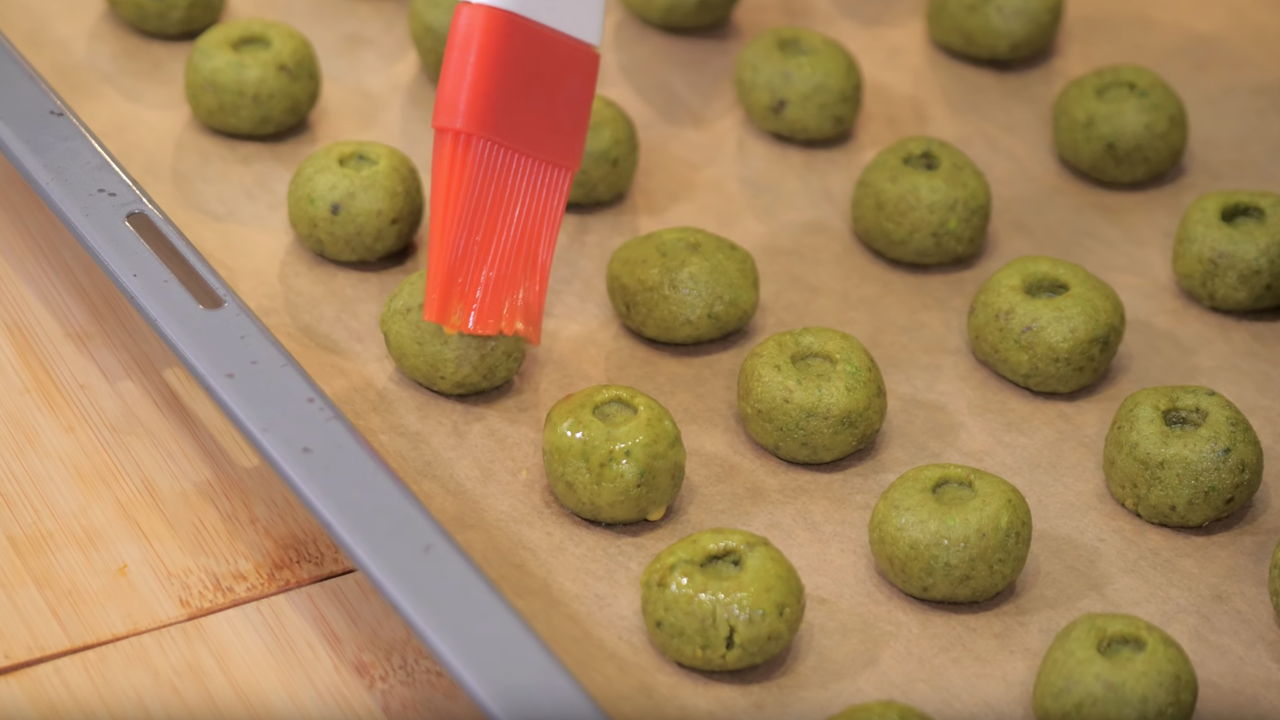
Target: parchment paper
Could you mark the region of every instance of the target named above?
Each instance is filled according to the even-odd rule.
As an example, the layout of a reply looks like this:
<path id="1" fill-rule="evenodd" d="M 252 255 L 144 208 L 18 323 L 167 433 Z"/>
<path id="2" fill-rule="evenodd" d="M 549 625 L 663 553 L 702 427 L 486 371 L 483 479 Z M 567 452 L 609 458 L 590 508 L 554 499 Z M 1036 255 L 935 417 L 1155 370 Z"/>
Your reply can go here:
<path id="1" fill-rule="evenodd" d="M 295 166 L 322 142 L 363 137 L 396 144 L 429 169 L 431 85 L 418 67 L 405 24 L 408 3 L 392 0 L 230 0 L 227 15 L 287 19 L 312 38 L 323 64 L 324 94 L 306 129 L 280 141 L 254 143 L 215 136 L 189 118 L 180 79 L 188 44 L 145 39 L 119 26 L 98 0 L 6 0 L 0 7 L 3 28 L 393 464 L 611 713 L 620 718 L 817 718 L 857 701 L 892 696 L 944 718 L 1026 718 L 1036 665 L 1056 630 L 1085 611 L 1133 612 L 1165 628 L 1184 645 L 1200 672 L 1200 719 L 1280 716 L 1280 634 L 1266 597 L 1267 560 L 1280 534 L 1274 469 L 1247 511 L 1202 531 L 1174 531 L 1146 525 L 1109 499 L 1099 468 L 1102 443 L 1112 412 L 1127 393 L 1152 384 L 1197 383 L 1225 392 L 1252 419 L 1274 464 L 1280 462 L 1280 331 L 1276 315 L 1232 317 L 1203 310 L 1178 292 L 1169 269 L 1172 237 L 1182 209 L 1200 192 L 1229 187 L 1280 189 L 1280 6 L 1272 0 L 1070 0 L 1057 50 L 1047 61 L 1004 71 L 969 65 L 930 46 L 923 31 L 923 0 L 745 0 L 729 29 L 703 36 L 667 36 L 610 5 L 600 87 L 633 115 L 643 146 L 633 193 L 617 206 L 569 216 L 560 239 L 543 340 L 511 387 L 461 402 L 431 394 L 395 374 L 375 323 L 385 296 L 421 259 L 370 271 L 339 267 L 312 256 L 291 237 L 285 214 L 285 187 Z M 675 667 L 648 645 L 638 613 L 638 576 L 654 553 L 689 532 L 723 524 L 763 533 L 792 558 L 807 586 L 808 608 L 802 630 L 787 655 L 755 671 L 707 676 Z M 969 463 L 1007 477 L 1026 494 L 1036 521 L 1030 560 L 1014 591 L 982 606 L 956 608 L 911 601 L 877 576 L 867 547 L 866 522 L 879 491 L 910 466 L 941 461 Z M 971 358 L 964 337 L 965 310 L 975 287 L 1007 259 L 1042 252 L 1081 263 L 1115 286 L 1128 308 L 1128 331 L 1110 375 L 1096 387 L 1063 399 L 1033 395 L 1000 379 Z M 544 413 L 561 395 L 598 382 L 631 383 L 666 403 L 684 431 L 689 456 L 687 483 L 672 513 L 662 523 L 614 529 L 582 523 L 556 506 L 541 475 L 539 436 Z M 787 466 L 753 445 L 735 418 L 735 375 L 744 353 L 770 333 L 814 323 L 857 334 L 883 367 L 889 394 L 888 419 L 874 448 L 829 467 Z M 987 173 L 996 199 L 988 249 L 969 267 L 923 273 L 881 262 L 853 240 L 847 222 L 852 181 L 874 151 L 910 132 L 934 134 L 958 144 Z M 637 233 L 677 224 L 695 224 L 733 238 L 754 253 L 761 270 L 761 310 L 746 333 L 709 346 L 673 350 L 628 335 L 611 313 L 604 289 L 604 264 L 614 247 Z M 1144 63 L 1164 75 L 1189 105 L 1192 131 L 1185 167 L 1166 182 L 1132 192 L 1097 188 L 1061 168 L 1050 149 L 1049 107 L 1059 87 L 1080 72 L 1120 60 Z M 753 32 L 783 22 L 818 28 L 841 39 L 858 58 L 866 79 L 865 103 L 852 140 L 823 149 L 789 146 L 752 130 L 735 104 L 730 81 L 734 53 Z"/>

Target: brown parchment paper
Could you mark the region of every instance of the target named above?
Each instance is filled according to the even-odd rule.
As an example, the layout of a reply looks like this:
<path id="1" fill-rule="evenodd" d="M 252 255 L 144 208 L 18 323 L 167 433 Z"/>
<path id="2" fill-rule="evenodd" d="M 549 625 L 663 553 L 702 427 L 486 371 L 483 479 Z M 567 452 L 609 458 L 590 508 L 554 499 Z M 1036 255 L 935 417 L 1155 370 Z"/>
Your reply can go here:
<path id="1" fill-rule="evenodd" d="M 399 378 L 385 354 L 375 321 L 386 295 L 421 259 L 374 271 L 339 267 L 311 256 L 290 235 L 283 204 L 287 179 L 306 154 L 323 142 L 364 137 L 397 144 L 428 170 L 432 87 L 419 69 L 406 28 L 407 3 L 394 0 L 230 0 L 227 16 L 261 15 L 293 22 L 313 40 L 324 68 L 323 98 L 305 130 L 273 143 L 232 140 L 207 132 L 189 117 L 180 88 L 187 43 L 149 40 L 120 27 L 97 0 L 3 0 L 0 25 L 360 427 L 611 713 L 618 718 L 816 718 L 858 701 L 892 696 L 944 718 L 1027 718 L 1034 671 L 1054 632 L 1083 611 L 1132 612 L 1157 623 L 1183 643 L 1200 673 L 1200 719 L 1280 717 L 1280 633 L 1266 597 L 1266 563 L 1280 533 L 1273 469 L 1248 511 L 1202 531 L 1173 531 L 1144 524 L 1109 499 L 1100 471 L 1101 446 L 1112 412 L 1127 393 L 1151 384 L 1205 383 L 1228 395 L 1251 417 L 1274 464 L 1280 461 L 1280 326 L 1276 316 L 1232 317 L 1200 309 L 1176 290 L 1169 266 L 1172 237 L 1182 209 L 1200 192 L 1228 187 L 1280 189 L 1280 6 L 1273 0 L 1070 0 L 1056 52 L 1044 62 L 1006 71 L 968 65 L 929 46 L 923 26 L 924 0 L 745 0 L 729 29 L 703 36 L 664 35 L 610 5 L 600 86 L 637 121 L 643 150 L 633 192 L 619 205 L 566 218 L 555 265 L 544 339 L 512 386 L 474 399 L 450 401 Z M 663 660 L 647 642 L 638 612 L 638 576 L 654 552 L 690 532 L 724 524 L 766 534 L 792 559 L 807 585 L 808 611 L 799 636 L 787 655 L 759 669 L 724 676 L 692 673 Z M 1014 591 L 979 607 L 948 607 L 911 601 L 878 577 L 867 549 L 866 522 L 879 491 L 909 467 L 940 460 L 972 464 L 1007 477 L 1027 495 L 1036 523 L 1030 560 Z M 1081 263 L 1114 285 L 1126 304 L 1129 330 L 1111 372 L 1098 386 L 1066 398 L 1040 397 L 1014 387 L 975 363 L 963 338 L 966 306 L 977 285 L 1007 259 L 1042 252 Z M 579 522 L 554 504 L 541 474 L 539 440 L 543 413 L 560 396 L 599 381 L 632 384 L 660 398 L 681 424 L 689 454 L 687 483 L 672 513 L 662 523 L 614 529 Z M 881 362 L 889 391 L 888 419 L 874 448 L 828 467 L 791 467 L 752 445 L 735 418 L 735 375 L 746 350 L 770 333 L 807 324 L 826 324 L 855 333 Z M 962 147 L 989 176 L 995 204 L 988 249 L 969 267 L 924 273 L 886 264 L 853 241 L 847 220 L 852 181 L 873 152 L 909 132 L 936 134 Z M 762 308 L 746 333 L 709 346 L 681 349 L 654 346 L 628 334 L 612 316 L 604 290 L 604 265 L 612 249 L 634 234 L 674 224 L 695 224 L 731 237 L 755 253 L 761 272 Z M 1082 71 L 1121 60 L 1143 63 L 1160 71 L 1186 100 L 1193 128 L 1185 166 L 1165 183 L 1132 191 L 1098 189 L 1061 168 L 1050 149 L 1049 107 L 1059 87 Z M 789 146 L 752 130 L 735 104 L 730 83 L 733 54 L 752 33 L 783 22 L 818 28 L 841 39 L 857 55 L 866 79 L 864 106 L 851 141 L 822 149 Z"/>

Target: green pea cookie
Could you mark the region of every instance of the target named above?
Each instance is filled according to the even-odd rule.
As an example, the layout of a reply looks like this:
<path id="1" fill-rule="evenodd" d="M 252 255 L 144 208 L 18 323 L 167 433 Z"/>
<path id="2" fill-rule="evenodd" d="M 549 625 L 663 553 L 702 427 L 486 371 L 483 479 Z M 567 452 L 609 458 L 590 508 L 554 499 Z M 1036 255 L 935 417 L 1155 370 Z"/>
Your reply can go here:
<path id="1" fill-rule="evenodd" d="M 1065 627 L 1054 639 L 1040 665 L 1033 691 L 1033 710 L 1036 720 L 1189 720 L 1193 715 L 1198 693 L 1198 681 L 1193 667 L 1182 647 L 1163 630 L 1137 617 L 1123 614 L 1085 614 Z"/>
<path id="2" fill-rule="evenodd" d="M 1125 308 L 1111 286 L 1074 263 L 1044 256 L 1027 256 L 1010 261 L 987 280 L 974 297 L 968 314 L 968 334 L 972 351 L 979 361 L 1013 383 L 1039 393 L 1069 393 L 1086 387 L 1103 378 L 1125 333 Z"/>
<path id="3" fill-rule="evenodd" d="M 894 701 L 884 700 L 854 705 L 832 716 L 827 720 L 934 720 L 931 716 L 911 706 Z"/>
<path id="4" fill-rule="evenodd" d="M 801 624 L 805 607 L 804 585 L 786 557 L 765 538 L 747 531 L 718 528 L 695 533 L 672 544 L 656 556 L 644 572 L 641 583 L 641 607 L 648 635 L 655 646 L 666 656 L 682 666 L 705 671 L 731 671 L 759 665 L 779 654 L 790 644 Z"/>
<path id="5" fill-rule="evenodd" d="M 729 19 L 737 0 L 622 0 L 622 4 L 643 21 L 660 28 L 673 31 L 691 31 L 708 29 L 725 24 Z"/>
<path id="6" fill-rule="evenodd" d="M 935 464 L 913 468 L 899 477 L 882 493 L 873 510 L 869 527 L 870 546 L 879 571 L 894 585 L 907 594 L 922 600 L 953 603 L 971 603 L 990 599 L 1014 583 L 1025 565 L 1032 536 L 1031 512 L 1022 494 L 1004 479 L 975 468 L 954 464 Z"/>
<path id="7" fill-rule="evenodd" d="M 572 182 L 569 199 L 570 205 L 595 205 L 611 202 L 623 196 L 630 187 L 636 170 L 638 157 L 638 142 L 635 127 L 628 115 L 613 101 L 598 94 L 594 99 L 582 162 Z"/>
<path id="8" fill-rule="evenodd" d="M 1184 214 L 1179 227 L 1173 253 L 1173 267 L 1179 286 L 1200 303 L 1211 308 L 1227 311 L 1253 311 L 1280 307 L 1280 195 L 1262 191 L 1227 191 L 1206 193 L 1195 200 Z"/>
<path id="9" fill-rule="evenodd" d="M 115 15 L 135 29 L 145 34 L 163 38 L 184 38 L 198 34 L 217 21 L 223 9 L 224 0 L 108 0 L 108 5 Z"/>
<path id="10" fill-rule="evenodd" d="M 1269 580 L 1270 596 L 1272 604 L 1278 618 L 1280 618 L 1280 545 L 1279 543 L 1273 553 L 1269 575 Z"/>
<path id="11" fill-rule="evenodd" d="M 810 327 L 774 334 L 755 346 L 745 358 L 738 375 L 738 408 L 747 433 L 766 450 L 786 461 L 804 464 L 826 463 L 841 459 L 869 445 L 881 429 L 887 409 L 886 391 L 878 365 L 862 344 L 851 335 L 831 328 Z"/>
<path id="12" fill-rule="evenodd" d="M 423 215 L 423 193 L 417 170 L 406 155 L 394 148 L 379 142 L 335 142 L 312 153 L 295 172 L 288 188 L 288 212 L 291 225 L 303 243 L 318 255 L 340 262 L 372 261 L 386 257 L 407 247 L 415 234 Z"/>
<path id="13" fill-rule="evenodd" d="M 409 26 L 411 37 L 424 69 L 432 82 L 438 81 L 441 70 L 447 36 L 458 0 L 411 0 L 409 12 Z"/>
<path id="14" fill-rule="evenodd" d="M 607 290 L 613 307 L 627 328 L 648 339 L 670 344 L 692 344 L 718 339 L 744 328 L 754 315 L 758 304 L 758 277 L 756 265 L 749 252 L 726 238 L 694 227 L 676 227 L 653 232 L 628 240 L 613 253 L 607 267 Z"/>
<path id="15" fill-rule="evenodd" d="M 465 395 L 483 392 L 499 387 L 513 378 L 519 370 L 525 355 L 525 343 L 519 336 L 502 336 L 486 337 L 447 332 L 438 324 L 428 322 L 422 319 L 425 285 L 425 271 L 419 270 L 404 280 L 391 295 L 381 315 L 379 324 L 389 353 L 400 372 L 428 389 L 447 395 Z"/>
<path id="16" fill-rule="evenodd" d="M 939 265 L 960 262 L 977 254 L 982 248 L 991 211 L 990 189 L 984 175 L 963 152 L 942 140 L 926 137 L 909 137 L 892 144 L 874 157 L 858 179 L 852 200 L 852 219 L 854 232 L 860 241 L 882 256 L 899 262 L 922 265 Z"/>
<path id="17" fill-rule="evenodd" d="M 1043 53 L 1052 45 L 1060 23 L 1063 5 L 1062 0 L 930 0 L 927 16 L 929 32 L 934 42 L 948 51 L 974 60 L 990 62 L 1013 62 L 1030 59 Z"/>
<path id="18" fill-rule="evenodd" d="M 1179 96 L 1154 72 L 1139 66 L 1121 65 L 1102 68 L 1075 79 L 1062 90 L 1053 107 L 1053 131 L 1057 153 L 1068 166 L 1100 182 L 1119 185 L 1137 184 L 1153 180 L 1165 174 L 1180 162 L 1187 144 L 1188 122 L 1185 109 Z"/>
<path id="19" fill-rule="evenodd" d="M 186 97 L 195 117 L 209 128 L 229 135 L 259 137 L 274 135 L 296 127 L 304 121 L 318 99 L 321 82 L 319 64 L 310 42 L 294 28 L 279 22 L 257 19 L 237 19 L 216 24 L 200 35 L 194 43 L 185 68 Z"/>
<path id="20" fill-rule="evenodd" d="M 1250 501 L 1260 486 L 1264 460 L 1260 440 L 1244 414 L 1226 397 L 1208 388 L 1195 386 L 1168 386 L 1144 388 L 1128 396 L 1121 404 L 1114 417 L 1104 444 L 1103 467 L 1110 494 L 1124 507 L 1150 523 L 1174 527 L 1199 527 L 1230 515 Z"/>
<path id="21" fill-rule="evenodd" d="M 836 40 L 815 31 L 794 27 L 778 27 L 760 33 L 750 40 L 736 59 L 735 82 L 738 97 L 751 122 L 764 131 L 785 139 L 800 142 L 819 142 L 842 138 L 850 132 L 860 107 L 862 84 L 860 71 L 852 55 Z"/>
<path id="22" fill-rule="evenodd" d="M 543 435 L 543 464 L 552 492 L 562 505 L 584 519 L 604 523 L 630 523 L 642 520 L 656 521 L 662 518 L 682 486 L 686 454 L 679 429 L 667 409 L 655 399 L 633 388 L 617 385 L 597 385 L 569 395 L 553 405 L 546 418 Z"/>

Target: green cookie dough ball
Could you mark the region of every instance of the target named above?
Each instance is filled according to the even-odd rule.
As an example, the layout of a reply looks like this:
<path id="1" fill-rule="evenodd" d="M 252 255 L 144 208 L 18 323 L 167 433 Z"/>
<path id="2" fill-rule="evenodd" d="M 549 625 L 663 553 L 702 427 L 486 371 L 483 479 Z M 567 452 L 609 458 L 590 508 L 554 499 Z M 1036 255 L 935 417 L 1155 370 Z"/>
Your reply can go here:
<path id="1" fill-rule="evenodd" d="M 1123 338 L 1126 316 L 1120 299 L 1108 284 L 1074 263 L 1044 256 L 1027 256 L 1013 260 L 997 271 L 981 286 L 973 300 L 968 314 L 968 334 L 972 350 L 978 360 L 1011 382 L 1039 393 L 1068 393 L 1089 386 L 1104 376 Z"/>
<path id="2" fill-rule="evenodd" d="M 1110 494 L 1127 509 L 1150 523 L 1174 527 L 1199 527 L 1232 514 L 1251 499 L 1261 484 L 1263 456 L 1259 438 L 1243 413 L 1224 396 L 1208 388 L 1193 386 L 1147 387 L 1128 396 L 1118 408 L 1106 438 L 1103 455 L 1103 468 Z"/>
<path id="3" fill-rule="evenodd" d="M 1228 311 L 1253 311 L 1280 307 L 1280 195 L 1262 191 L 1210 192 L 1196 199 L 1182 216 L 1174 248 L 1173 265 L 1179 286 L 1200 303 L 1211 308 Z"/>
<path id="4" fill-rule="evenodd" d="M 738 375 L 738 409 L 746 430 L 757 443 L 779 458 L 793 463 L 816 464 L 839 460 L 871 444 L 880 429 L 887 410 L 886 391 L 878 365 L 862 344 L 850 334 L 824 327 L 811 327 L 773 334 L 752 349 L 745 358 Z"/>
<path id="5" fill-rule="evenodd" d="M 1022 494 L 1004 479 L 975 468 L 954 464 L 935 464 L 913 468 L 899 477 L 882 493 L 873 510 L 869 527 L 870 546 L 879 571 L 894 585 L 912 597 L 935 602 L 968 603 L 990 599 L 1014 583 L 1026 563 L 1032 535 L 1031 512 Z"/>
<path id="6" fill-rule="evenodd" d="M 749 41 L 736 60 L 735 83 L 738 97 L 750 120 L 761 130 L 786 139 L 801 142 L 819 142 L 841 138 L 851 131 L 860 106 L 862 81 L 859 69 L 853 57 L 839 42 L 818 32 L 797 27 L 779 27 L 762 32 Z"/>
<path id="7" fill-rule="evenodd" d="M 976 255 L 982 247 L 991 210 L 990 188 L 982 173 L 963 152 L 942 140 L 926 137 L 909 137 L 895 143 L 876 155 L 860 176 L 855 188 L 852 204 L 853 229 L 859 240 L 876 252 L 898 262 L 922 265 L 939 265 L 958 262 Z"/>
<path id="8" fill-rule="evenodd" d="M 866 703 L 852 706 L 832 716 L 827 720 L 934 720 L 931 716 L 911 706 L 898 702 L 885 700 Z"/>
<path id="9" fill-rule="evenodd" d="M 525 353 L 525 343 L 519 336 L 502 336 L 486 337 L 447 332 L 440 325 L 422 320 L 426 271 L 419 270 L 404 280 L 391 295 L 380 317 L 380 327 L 389 353 L 399 371 L 411 379 L 433 391 L 447 395 L 466 395 L 487 391 L 503 385 L 514 377 L 522 364 Z"/>
<path id="10" fill-rule="evenodd" d="M 1180 162 L 1187 144 L 1188 120 L 1182 100 L 1155 72 L 1136 66 L 1112 66 L 1100 69 L 1075 79 L 1062 90 L 1053 107 L 1053 133 L 1058 154 L 1067 165 L 1089 177 L 1104 183 L 1126 185 L 1146 182 L 1161 177 Z"/>
<path id="11" fill-rule="evenodd" d="M 380 143 L 347 141 L 334 143 L 312 153 L 295 172 L 288 188 L 288 212 L 291 225 L 303 243 L 319 255 L 340 262 L 371 261 L 383 258 L 405 248 L 411 241 L 421 221 L 424 201 L 418 172 L 408 157 L 395 148 Z"/>
<path id="12" fill-rule="evenodd" d="M 643 21 L 661 28 L 674 31 L 690 31 L 707 29 L 722 25 L 728 21 L 737 0 L 622 0 L 622 4 Z"/>
<path id="13" fill-rule="evenodd" d="M 569 198 L 570 205 L 596 205 L 610 202 L 622 197 L 630 187 L 636 170 L 638 155 L 638 142 L 635 127 L 628 115 L 613 101 L 598 94 L 594 99 L 582 162 L 573 180 Z"/>
<path id="14" fill-rule="evenodd" d="M 223 9 L 224 0 L 108 0 L 108 5 L 115 15 L 134 28 L 145 34 L 165 38 L 180 38 L 192 36 L 204 30 L 217 21 Z"/>
<path id="15" fill-rule="evenodd" d="M 1272 604 L 1278 618 L 1280 618 L 1280 544 L 1278 544 L 1273 554 L 1269 574 L 1269 580 L 1270 596 Z"/>
<path id="16" fill-rule="evenodd" d="M 230 135 L 252 137 L 270 136 L 294 128 L 304 121 L 318 99 L 321 82 L 318 62 L 310 42 L 294 28 L 279 22 L 257 19 L 241 19 L 218 23 L 200 35 L 194 43 L 186 64 L 185 77 L 186 97 L 195 117 L 210 129 Z"/>
<path id="17" fill-rule="evenodd" d="M 458 0 L 411 0 L 409 14 L 409 26 L 411 37 L 425 71 L 432 82 L 438 81 L 441 70 L 447 36 Z"/>
<path id="18" fill-rule="evenodd" d="M 927 16 L 929 34 L 935 43 L 953 53 L 975 60 L 991 62 L 1011 62 L 1029 59 L 1045 52 L 1053 44 L 1062 16 L 1062 0 L 930 0 Z"/>
<path id="19" fill-rule="evenodd" d="M 553 494 L 568 510 L 587 520 L 604 523 L 630 523 L 642 520 L 656 521 L 662 518 L 682 486 L 686 454 L 678 427 L 667 409 L 653 398 L 633 388 L 617 385 L 599 385 L 571 394 L 553 405 L 546 418 L 543 434 L 543 464 Z"/>
<path id="20" fill-rule="evenodd" d="M 627 328 L 648 339 L 670 344 L 693 344 L 721 338 L 745 327 L 754 315 L 758 304 L 758 274 L 754 260 L 749 252 L 726 238 L 693 227 L 676 227 L 656 231 L 628 240 L 614 252 L 607 266 L 607 290 L 613 307 Z"/>
<path id="21" fill-rule="evenodd" d="M 786 557 L 765 538 L 747 531 L 718 528 L 695 533 L 672 544 L 656 556 L 644 572 L 641 584 L 641 608 L 649 638 L 664 655 L 681 665 L 698 670 L 715 671 L 736 670 L 762 664 L 784 650 L 793 639 L 801 623 L 805 607 L 804 585 Z"/>
<path id="22" fill-rule="evenodd" d="M 1188 720 L 1192 717 L 1198 694 L 1197 678 L 1191 663 L 1181 646 L 1163 630 L 1137 617 L 1123 614 L 1085 614 L 1068 625 L 1056 635 L 1039 668 L 1033 691 L 1033 710 L 1036 720 Z"/>

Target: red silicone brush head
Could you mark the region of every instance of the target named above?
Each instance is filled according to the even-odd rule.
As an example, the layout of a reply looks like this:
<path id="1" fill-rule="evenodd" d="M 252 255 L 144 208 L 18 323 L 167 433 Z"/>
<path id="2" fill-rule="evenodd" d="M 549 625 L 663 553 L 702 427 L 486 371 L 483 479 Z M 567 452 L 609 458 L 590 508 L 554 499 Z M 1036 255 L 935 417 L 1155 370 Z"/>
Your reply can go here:
<path id="1" fill-rule="evenodd" d="M 477 335 L 520 335 L 538 344 L 551 263 L 574 172 L 581 161 L 598 71 L 598 55 L 592 45 L 506 10 L 464 2 L 458 4 L 448 38 L 434 112 L 435 142 L 433 152 L 424 319 L 449 329 Z"/>

